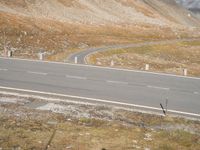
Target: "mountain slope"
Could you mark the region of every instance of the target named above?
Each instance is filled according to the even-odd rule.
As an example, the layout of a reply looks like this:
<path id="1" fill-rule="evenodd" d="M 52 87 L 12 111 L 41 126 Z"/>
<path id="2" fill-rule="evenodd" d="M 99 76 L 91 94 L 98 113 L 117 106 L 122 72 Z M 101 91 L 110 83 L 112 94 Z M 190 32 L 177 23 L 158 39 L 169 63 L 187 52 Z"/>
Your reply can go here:
<path id="1" fill-rule="evenodd" d="M 159 25 L 165 25 L 173 22 L 178 23 L 184 25 L 193 26 L 198 25 L 197 21 L 194 17 L 188 18 L 187 15 L 187 11 L 180 7 L 172 0 L 143 0 L 139 1 L 135 0 L 111 0 L 107 1 L 101 0 L 42 0 L 15 0 L 17 1 L 9 0 L 1 0 L 0 10 L 2 11 L 34 17 L 41 17 L 63 21 L 72 22 L 86 23 L 93 24 L 118 23 L 145 23 Z"/>
<path id="2" fill-rule="evenodd" d="M 6 47 L 15 51 L 15 56 L 28 55 L 28 57 L 37 57 L 37 52 L 41 51 L 47 51 L 50 56 L 62 52 L 69 51 L 66 53 L 70 53 L 70 49 L 91 46 L 105 45 L 110 44 L 129 43 L 148 40 L 168 39 L 172 38 L 194 36 L 199 36 L 198 28 L 200 25 L 200 21 L 186 10 L 172 0 L 14 0 L 0 0 L 0 53 L 3 53 L 3 49 Z"/>

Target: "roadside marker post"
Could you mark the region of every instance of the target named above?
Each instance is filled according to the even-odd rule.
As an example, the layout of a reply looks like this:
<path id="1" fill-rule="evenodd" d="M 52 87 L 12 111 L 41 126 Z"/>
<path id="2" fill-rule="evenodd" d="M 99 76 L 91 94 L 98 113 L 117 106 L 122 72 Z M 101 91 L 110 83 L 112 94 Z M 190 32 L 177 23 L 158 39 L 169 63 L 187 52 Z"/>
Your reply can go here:
<path id="1" fill-rule="evenodd" d="M 166 99 L 165 104 L 165 109 L 162 104 L 163 103 L 160 103 L 160 107 L 161 107 L 164 115 L 166 116 L 167 115 L 168 107 L 168 99 Z"/>
<path id="2" fill-rule="evenodd" d="M 78 58 L 76 57 L 74 59 L 76 65 L 78 62 Z"/>
<path id="3" fill-rule="evenodd" d="M 39 60 L 43 60 L 43 56 L 44 54 L 43 53 L 39 53 L 38 56 L 39 56 Z"/>
<path id="4" fill-rule="evenodd" d="M 188 70 L 187 69 L 183 69 L 183 75 L 186 76 L 187 76 L 188 72 Z"/>
<path id="5" fill-rule="evenodd" d="M 113 67 L 114 65 L 114 61 L 112 59 L 111 64 L 110 66 Z"/>
<path id="6" fill-rule="evenodd" d="M 160 105 L 163 111 L 164 115 L 166 115 L 166 112 L 162 104 L 160 102 Z"/>
<path id="7" fill-rule="evenodd" d="M 12 57 L 12 51 L 9 50 L 7 53 L 8 58 L 9 57 Z"/>
<path id="8" fill-rule="evenodd" d="M 146 64 L 145 67 L 145 71 L 149 71 L 150 66 L 148 65 L 150 64 Z"/>

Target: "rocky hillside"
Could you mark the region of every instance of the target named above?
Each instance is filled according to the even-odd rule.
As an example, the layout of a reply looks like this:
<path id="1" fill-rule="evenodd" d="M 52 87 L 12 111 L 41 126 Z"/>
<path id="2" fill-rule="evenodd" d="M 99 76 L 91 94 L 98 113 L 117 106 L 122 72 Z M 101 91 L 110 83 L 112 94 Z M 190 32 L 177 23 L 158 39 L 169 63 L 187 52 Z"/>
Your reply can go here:
<path id="1" fill-rule="evenodd" d="M 188 18 L 187 15 L 188 12 L 177 5 L 174 0 L 120 0 L 111 0 L 107 1 L 101 0 L 14 0 L 0 0 L 0 11 L 4 12 L 32 17 L 41 18 L 45 18 L 74 23 L 98 24 L 97 25 L 110 23 L 117 24 L 123 23 L 130 24 L 142 23 L 158 25 L 162 26 L 171 24 L 175 22 L 182 25 L 191 26 L 196 26 L 197 22 L 194 17 Z"/>
<path id="2" fill-rule="evenodd" d="M 196 18 L 188 11 L 179 5 L 173 0 L 0 0 L 0 53 L 2 53 L 5 48 L 13 50 L 17 56 L 27 55 L 29 57 L 37 57 L 36 55 L 38 51 L 47 51 L 49 55 L 53 55 L 65 52 L 69 54 L 71 49 L 84 48 L 88 46 L 94 46 L 119 43 L 129 43 L 147 40 L 151 40 L 192 36 L 198 36 L 197 28 L 200 26 L 200 21 Z"/>

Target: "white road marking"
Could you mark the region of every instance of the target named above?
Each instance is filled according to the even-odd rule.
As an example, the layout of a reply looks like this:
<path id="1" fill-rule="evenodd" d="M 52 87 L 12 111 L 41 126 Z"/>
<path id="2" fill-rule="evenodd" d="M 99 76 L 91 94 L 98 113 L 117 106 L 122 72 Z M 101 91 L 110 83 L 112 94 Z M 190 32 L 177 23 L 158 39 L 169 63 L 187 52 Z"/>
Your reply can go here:
<path id="1" fill-rule="evenodd" d="M 27 71 L 27 73 L 32 74 L 41 75 L 45 75 L 43 76 L 47 75 L 47 73 L 39 72 Z"/>
<path id="2" fill-rule="evenodd" d="M 123 84 L 127 85 L 128 83 L 129 82 L 116 81 L 109 80 L 105 81 L 108 83 L 119 84 Z"/>
<path id="3" fill-rule="evenodd" d="M 194 94 L 199 95 L 200 93 L 198 92 L 194 92 Z"/>
<path id="4" fill-rule="evenodd" d="M 0 68 L 0 71 L 8 71 L 8 69 Z"/>
<path id="5" fill-rule="evenodd" d="M 150 88 L 163 90 L 170 90 L 170 88 L 161 87 L 148 85 L 147 87 Z"/>
<path id="6" fill-rule="evenodd" d="M 154 110 L 157 110 L 162 111 L 162 109 L 160 108 L 153 107 L 141 105 L 127 103 L 112 101 L 100 99 L 84 97 L 69 95 L 55 93 L 47 92 L 36 91 L 32 90 L 22 89 L 7 87 L 0 86 L 1 89 L 9 90 L 13 90 L 23 92 L 27 92 L 37 94 L 43 94 L 55 96 L 59 96 L 73 98 L 82 99 L 94 102 L 101 102 L 105 103 L 121 105 L 125 106 L 129 106 L 139 108 Z M 169 108 L 168 112 L 179 114 L 187 115 L 191 116 L 200 117 L 200 114 L 185 112 L 174 110 L 170 110 Z"/>
<path id="7" fill-rule="evenodd" d="M 114 68 L 99 66 L 90 65 L 80 64 L 67 63 L 61 62 L 44 61 L 38 60 L 27 59 L 13 58 L 12 58 L 0 57 L 0 59 L 14 60 L 25 61 L 34 62 L 45 63 L 54 64 L 69 65 L 73 66 L 86 67 L 95 68 L 104 69 L 115 70 L 120 71 L 133 72 L 137 73 L 150 74 L 163 76 L 174 77 L 178 78 L 191 79 L 200 80 L 200 78 L 199 77 L 195 77 L 185 76 L 177 75 L 162 73 L 151 72 L 136 70 L 122 69 L 118 68 Z"/>
<path id="8" fill-rule="evenodd" d="M 66 78 L 76 79 L 83 80 L 87 80 L 87 78 L 86 77 L 76 76 L 66 75 Z"/>

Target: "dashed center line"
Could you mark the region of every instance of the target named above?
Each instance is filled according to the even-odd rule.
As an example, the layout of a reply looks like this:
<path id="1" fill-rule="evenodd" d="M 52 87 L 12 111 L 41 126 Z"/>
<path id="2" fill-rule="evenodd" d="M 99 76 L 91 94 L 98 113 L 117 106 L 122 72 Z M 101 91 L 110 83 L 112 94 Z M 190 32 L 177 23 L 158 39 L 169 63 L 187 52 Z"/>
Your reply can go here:
<path id="1" fill-rule="evenodd" d="M 45 75 L 43 76 L 47 75 L 47 73 L 39 72 L 28 71 L 27 73 L 32 74 L 41 75 Z"/>
<path id="2" fill-rule="evenodd" d="M 0 71 L 8 71 L 8 69 L 6 69 L 0 68 Z"/>
<path id="3" fill-rule="evenodd" d="M 163 90 L 170 90 L 170 88 L 161 87 L 148 85 L 147 87 L 150 88 Z"/>
<path id="4" fill-rule="evenodd" d="M 83 80 L 87 80 L 87 78 L 86 77 L 76 76 L 66 75 L 66 78 L 76 79 Z"/>
<path id="5" fill-rule="evenodd" d="M 116 81 L 108 80 L 105 82 L 110 83 L 119 84 L 123 84 L 127 85 L 128 83 L 129 82 Z"/>

